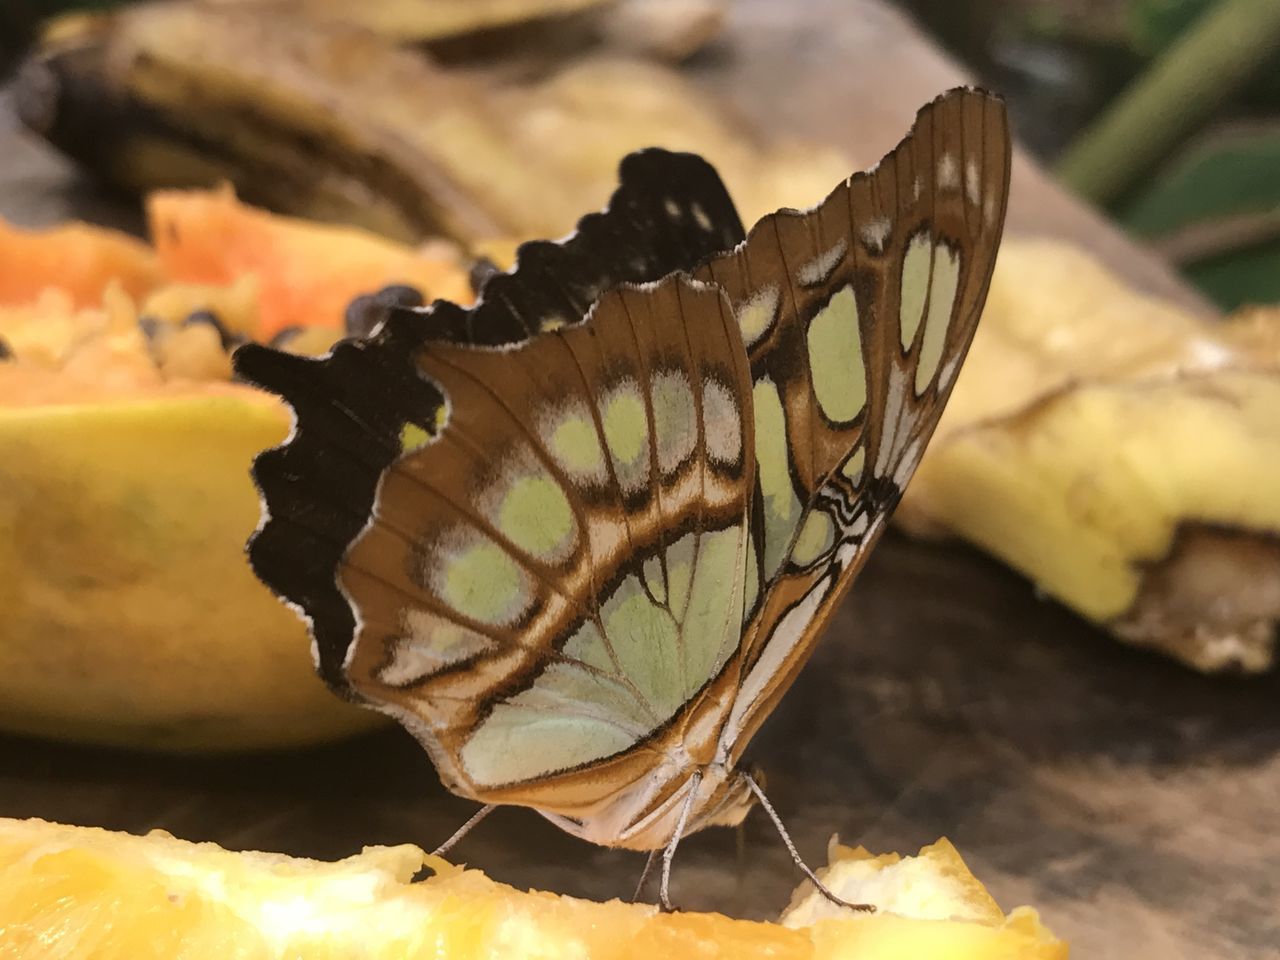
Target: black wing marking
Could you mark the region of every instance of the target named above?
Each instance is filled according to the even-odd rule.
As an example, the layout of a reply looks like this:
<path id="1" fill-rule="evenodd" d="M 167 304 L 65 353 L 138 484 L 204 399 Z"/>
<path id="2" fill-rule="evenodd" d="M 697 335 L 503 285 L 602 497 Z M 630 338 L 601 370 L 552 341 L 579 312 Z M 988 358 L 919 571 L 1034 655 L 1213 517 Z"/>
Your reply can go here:
<path id="1" fill-rule="evenodd" d="M 604 211 L 582 217 L 574 233 L 562 241 L 532 241 L 519 246 L 515 270 L 485 278 L 482 298 L 470 309 L 441 301 L 434 306 L 439 338 L 491 345 L 517 342 L 551 327 L 578 322 L 602 292 L 623 282 L 640 283 L 655 281 L 677 270 L 686 270 L 738 244 L 746 236 L 737 211 L 715 169 L 699 156 L 651 148 L 628 155 L 620 164 L 620 185 Z"/>
<path id="2" fill-rule="evenodd" d="M 354 614 L 334 579 L 346 550 L 368 522 L 381 475 L 401 453 L 401 432 L 407 422 L 432 433 L 443 398 L 437 389 L 417 374 L 414 356 L 429 341 L 445 340 L 494 345 L 517 343 L 555 325 L 578 323 L 601 292 L 623 282 L 648 283 L 678 270 L 688 270 L 739 243 L 745 234 L 734 205 L 714 168 L 699 156 L 650 149 L 628 155 L 620 165 L 619 184 L 606 210 L 583 217 L 574 233 L 562 241 L 533 241 L 520 246 L 514 270 L 485 277 L 481 298 L 470 309 L 442 300 L 423 310 L 398 309 L 368 338 L 341 341 L 326 358 L 304 358 L 252 343 L 235 352 L 234 365 L 240 378 L 281 396 L 294 411 L 294 431 L 285 443 L 256 457 L 252 471 L 263 500 L 263 522 L 248 544 L 249 561 L 258 577 L 276 594 L 302 612 L 311 625 L 319 674 L 336 691 L 353 699 L 342 668 L 355 629 Z"/>

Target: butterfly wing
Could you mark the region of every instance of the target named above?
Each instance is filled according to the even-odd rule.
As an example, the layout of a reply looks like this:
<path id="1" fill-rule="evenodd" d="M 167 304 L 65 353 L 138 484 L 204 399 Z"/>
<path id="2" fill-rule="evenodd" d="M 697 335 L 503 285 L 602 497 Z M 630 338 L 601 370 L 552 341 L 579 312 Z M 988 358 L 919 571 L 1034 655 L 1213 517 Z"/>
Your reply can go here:
<path id="1" fill-rule="evenodd" d="M 398 716 L 426 744 L 447 784 L 457 791 L 489 802 L 519 802 L 554 811 L 576 810 L 619 790 L 619 781 L 575 772 L 625 754 L 667 725 L 722 668 L 739 646 L 751 483 L 750 422 L 734 404 L 747 388 L 747 368 L 732 316 L 718 290 L 675 277 L 646 291 L 624 286 L 601 297 L 587 323 L 544 335 L 508 351 L 432 343 L 418 354 L 419 373 L 444 393 L 448 414 L 433 438 L 411 432 L 403 454 L 384 473 L 370 522 L 348 550 L 338 570 L 338 583 L 360 617 L 343 670 L 361 696 Z"/>
<path id="2" fill-rule="evenodd" d="M 535 241 L 520 246 L 515 270 L 489 277 L 479 301 L 469 309 L 441 300 L 426 311 L 399 311 L 369 338 L 342 342 L 325 358 L 299 357 L 253 344 L 242 348 L 234 356 L 237 375 L 283 397 L 291 408 L 295 424 L 287 443 L 256 458 L 253 472 L 264 502 L 263 523 L 250 542 L 249 559 L 257 575 L 310 624 L 319 674 L 336 693 L 357 700 L 343 667 L 355 634 L 355 613 L 334 579 L 343 555 L 368 522 L 382 473 L 401 455 L 405 429 L 433 432 L 446 399 L 436 385 L 420 376 L 413 358 L 424 343 L 445 340 L 496 345 L 517 343 L 569 319 L 580 321 L 601 291 L 622 281 L 647 282 L 694 265 L 739 242 L 745 236 L 736 211 L 715 170 L 698 156 L 650 149 L 627 156 L 620 166 L 620 183 L 606 210 L 583 217 L 574 233 L 563 242 Z"/>
<path id="3" fill-rule="evenodd" d="M 285 396 L 297 415 L 292 439 L 255 464 L 267 517 L 250 550 L 257 573 L 310 619 L 322 675 L 336 690 L 397 715 L 425 744 L 448 786 L 476 799 L 531 805 L 597 841 L 650 847 L 670 835 L 665 821 L 692 768 L 719 756 L 726 771 L 808 654 L 817 630 L 856 572 L 931 432 L 977 318 L 1003 216 L 1009 147 L 998 103 L 980 94 L 959 91 L 923 111 L 914 133 L 872 176 L 852 178 L 814 212 L 769 217 L 726 255 L 742 230 L 717 178 L 697 159 L 650 150 L 623 162 L 623 183 L 608 212 L 583 219 L 577 238 L 522 248 L 517 270 L 490 278 L 476 307 L 398 313 L 369 340 L 344 344 L 317 362 L 249 346 L 236 355 L 240 374 Z M 619 279 L 644 280 L 703 263 L 694 276 L 608 291 Z M 710 791 L 692 822 L 712 822 L 726 795 Z M 594 300 L 591 320 L 575 324 Z"/>
<path id="4" fill-rule="evenodd" d="M 586 321 L 504 349 L 434 341 L 412 353 L 416 377 L 436 405 L 386 403 L 406 416 L 397 431 L 384 419 L 379 435 L 397 437 L 398 451 L 382 472 L 369 516 L 330 574 L 353 619 L 336 672 L 351 693 L 400 719 L 423 743 L 450 789 L 486 802 L 519 803 L 564 816 L 599 819 L 601 806 L 645 792 L 663 736 L 682 741 L 676 718 L 689 711 L 739 648 L 753 472 L 750 411 L 737 402 L 749 394 L 749 373 L 735 320 L 720 291 L 677 274 L 645 289 L 625 285 L 602 296 Z M 612 843 L 631 816 L 591 824 L 597 838 Z M 361 457 L 355 444 L 332 445 L 333 462 Z M 438 410 L 428 425 L 417 410 Z"/>
<path id="5" fill-rule="evenodd" d="M 807 659 L 822 625 L 850 585 L 898 501 L 938 420 L 977 325 L 995 262 L 1007 203 L 1011 147 L 1002 101 L 978 90 L 955 90 L 922 109 L 909 136 L 871 172 L 855 175 L 810 212 L 781 211 L 756 224 L 745 243 L 694 273 L 727 291 L 750 355 L 758 476 L 741 689 L 723 733 L 721 760 L 732 764 Z"/>
<path id="6" fill-rule="evenodd" d="M 737 244 L 746 236 L 734 205 L 716 171 L 699 156 L 651 148 L 627 155 L 619 166 L 619 185 L 605 210 L 582 217 L 575 231 L 563 241 L 531 241 L 520 246 L 514 271 L 494 275 L 485 282 L 480 301 L 470 309 L 439 301 L 434 308 L 433 337 L 485 344 L 501 344 L 523 340 L 538 333 L 581 321 L 601 293 L 621 283 L 650 283 L 678 270 L 686 270 Z"/>
<path id="7" fill-rule="evenodd" d="M 715 172 L 699 158 L 653 150 L 627 157 L 609 211 L 585 217 L 568 241 L 523 245 L 514 272 L 488 278 L 479 304 L 468 310 L 440 302 L 427 311 L 398 312 L 369 339 L 343 343 L 319 361 L 248 346 L 235 357 L 240 375 L 282 395 L 294 409 L 295 429 L 285 445 L 258 457 L 254 471 L 264 499 L 264 523 L 250 544 L 250 558 L 259 576 L 310 620 L 320 673 L 336 691 L 396 716 L 421 740 L 450 789 L 485 801 L 519 803 L 588 823 L 583 834 L 615 843 L 654 791 L 671 791 L 652 776 L 663 738 L 684 742 L 680 721 L 739 647 L 752 471 L 747 357 L 721 292 L 678 275 L 644 288 L 614 286 L 618 278 L 645 281 L 700 262 L 743 237 L 736 214 Z M 621 799 L 621 811 L 609 817 L 601 808 Z"/>

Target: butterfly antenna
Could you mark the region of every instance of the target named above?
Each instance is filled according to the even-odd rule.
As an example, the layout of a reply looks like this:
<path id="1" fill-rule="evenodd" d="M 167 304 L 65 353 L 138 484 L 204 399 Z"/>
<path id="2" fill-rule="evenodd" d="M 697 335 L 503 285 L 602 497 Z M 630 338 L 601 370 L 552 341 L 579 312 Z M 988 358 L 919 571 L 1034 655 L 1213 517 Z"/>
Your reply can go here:
<path id="1" fill-rule="evenodd" d="M 757 782 L 749 773 L 743 772 L 742 777 L 772 821 L 795 864 L 825 898 L 836 905 L 864 912 L 874 912 L 876 908 L 873 904 L 859 904 L 846 901 L 835 894 L 822 882 L 808 865 L 803 861 L 780 818 Z"/>
<path id="2" fill-rule="evenodd" d="M 669 884 L 672 861 L 679 843 L 683 836 L 688 818 L 695 799 L 702 776 L 701 771 L 692 773 L 688 794 L 682 809 L 674 832 L 662 854 L 662 869 L 659 895 L 661 908 L 665 912 L 674 912 L 669 895 Z"/>
<path id="3" fill-rule="evenodd" d="M 487 804 L 474 814 L 442 844 L 432 851 L 433 856 L 443 856 L 460 841 L 477 825 L 492 812 L 496 809 L 497 804 Z"/>

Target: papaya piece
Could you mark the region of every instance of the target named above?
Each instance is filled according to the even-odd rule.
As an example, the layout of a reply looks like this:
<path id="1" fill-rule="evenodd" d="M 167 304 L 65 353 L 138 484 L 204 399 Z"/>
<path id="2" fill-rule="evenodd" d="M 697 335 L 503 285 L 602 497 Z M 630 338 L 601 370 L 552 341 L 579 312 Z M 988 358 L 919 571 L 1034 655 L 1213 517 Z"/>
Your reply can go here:
<path id="1" fill-rule="evenodd" d="M 247 472 L 252 455 L 284 440 L 289 420 L 281 403 L 239 384 L 187 384 L 177 393 L 94 403 L 0 408 L 0 605 L 5 611 L 4 643 L 0 645 L 0 727 L 21 733 L 116 745 L 173 750 L 264 748 L 322 741 L 379 724 L 381 718 L 334 698 L 314 674 L 305 627 L 257 581 L 243 557 L 243 545 L 258 521 L 258 499 Z"/>
<path id="2" fill-rule="evenodd" d="M 102 325 L 104 316 L 100 303 L 90 307 L 78 307 L 70 293 L 57 287 L 47 287 L 29 301 L 0 305 L 0 340 L 5 344 L 6 360 L 3 370 L 11 369 L 15 356 L 42 368 L 56 369 L 60 367 L 79 338 Z M 0 391 L 0 402 L 8 402 L 10 398 Z M 12 399 L 16 403 L 22 398 L 15 395 Z"/>
<path id="3" fill-rule="evenodd" d="M 314 674 L 305 627 L 253 577 L 242 551 L 260 516 L 249 468 L 254 454 L 283 440 L 288 428 L 288 413 L 276 399 L 230 380 L 229 352 L 246 338 L 270 339 L 283 349 L 318 353 L 343 333 L 345 307 L 356 296 L 468 295 L 468 277 L 451 245 L 419 252 L 363 233 L 285 220 L 245 208 L 225 193 L 171 195 L 160 203 L 158 236 L 170 238 L 167 254 L 193 277 L 179 279 L 143 246 L 148 275 L 96 276 L 89 270 L 45 271 L 53 285 L 16 283 L 33 259 L 18 254 L 0 264 L 0 280 L 19 302 L 0 304 L 0 581 L 0 603 L 7 610 L 0 653 L 0 730 L 114 745 L 184 751 L 280 747 L 327 740 L 386 722 L 333 697 Z M 110 231 L 75 226 L 46 233 L 68 239 L 72 267 L 89 236 L 100 250 L 135 249 Z"/>
<path id="4" fill-rule="evenodd" d="M 141 297 L 159 283 L 162 277 L 155 255 L 144 243 L 121 232 L 82 223 L 70 223 L 42 230 L 29 230 L 12 225 L 0 219 L 0 305 L 19 305 L 35 300 L 48 288 L 57 288 L 65 292 L 75 308 L 94 307 L 101 302 L 107 285 L 115 280 L 131 297 Z"/>
<path id="5" fill-rule="evenodd" d="M 345 308 L 354 297 L 396 283 L 419 289 L 427 303 L 439 297 L 465 303 L 472 299 L 463 258 L 454 246 L 438 243 L 416 249 L 356 228 L 321 224 L 268 213 L 241 203 L 229 187 L 210 191 L 158 191 L 149 197 L 147 207 L 151 236 L 166 276 L 187 284 L 228 285 L 249 275 L 258 278 L 260 314 L 256 336 L 264 341 L 290 326 L 341 328 Z"/>

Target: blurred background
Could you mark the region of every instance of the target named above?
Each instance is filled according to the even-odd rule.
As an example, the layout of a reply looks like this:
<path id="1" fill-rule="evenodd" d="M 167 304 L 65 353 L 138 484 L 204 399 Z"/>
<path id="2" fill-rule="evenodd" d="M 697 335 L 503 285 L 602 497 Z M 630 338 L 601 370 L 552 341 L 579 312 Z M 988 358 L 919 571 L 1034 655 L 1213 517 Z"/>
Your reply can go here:
<path id="1" fill-rule="evenodd" d="M 934 35 L 1010 97 L 1022 142 L 1080 196 L 1104 207 L 1122 225 L 1169 260 L 1200 290 L 1222 308 L 1280 299 L 1274 162 L 1277 127 L 1276 33 L 1274 5 L 1203 0 L 1016 0 L 955 4 L 917 0 L 907 4 Z"/>
<path id="2" fill-rule="evenodd" d="M 1269 175 L 1277 150 L 1276 16 L 1266 3 L 1214 0 L 976 0 L 959 4 L 936 0 L 902 0 L 896 5 L 916 18 L 919 28 L 964 62 L 974 76 L 1008 96 L 1022 143 L 1082 197 L 1103 207 L 1133 234 L 1156 249 L 1214 303 L 1224 308 L 1280 299 L 1275 178 Z M 665 0 L 651 4 L 611 4 L 630 9 L 603 16 L 588 0 L 475 5 L 445 4 L 443 14 L 407 0 L 371 4 L 358 11 L 318 2 L 274 3 L 277 17 L 302 12 L 373 29 L 426 51 L 442 63 L 468 64 L 522 52 L 558 33 L 559 55 L 581 54 L 593 43 L 612 41 L 627 53 L 641 52 L 697 66 L 725 53 L 716 40 L 729 0 Z M 7 0 L 0 12 L 0 66 L 11 72 L 39 34 L 46 18 L 67 11 L 104 11 L 122 5 L 118 0 L 66 3 L 49 0 Z M 1143 95 L 1135 107 L 1121 96 L 1138 84 Z M 1131 110 L 1106 124 L 1122 104 Z"/>

